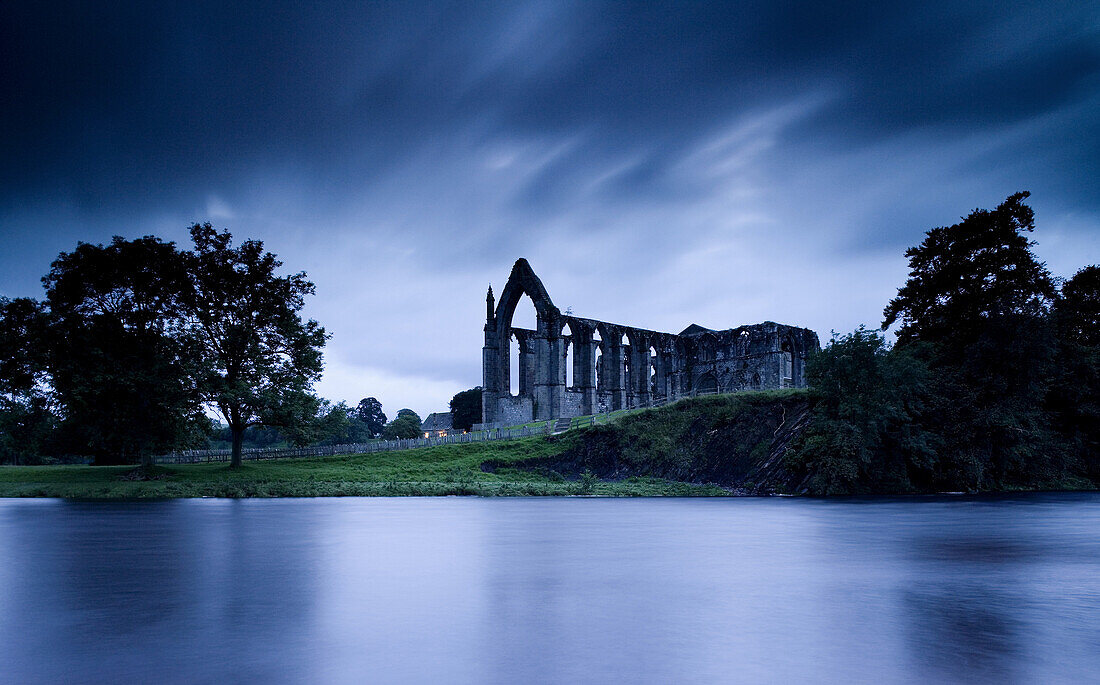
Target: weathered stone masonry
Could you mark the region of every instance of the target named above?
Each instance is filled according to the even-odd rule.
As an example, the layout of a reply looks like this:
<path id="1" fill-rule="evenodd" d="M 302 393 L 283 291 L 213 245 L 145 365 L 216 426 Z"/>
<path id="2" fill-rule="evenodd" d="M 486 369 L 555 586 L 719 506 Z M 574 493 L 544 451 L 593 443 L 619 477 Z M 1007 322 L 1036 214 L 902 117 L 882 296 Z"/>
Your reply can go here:
<path id="1" fill-rule="evenodd" d="M 708 393 L 805 386 L 803 369 L 807 355 L 820 348 L 817 335 L 811 330 L 770 322 L 717 331 L 693 325 L 676 335 L 563 314 L 554 305 L 542 283 L 525 259 L 517 260 L 497 303 L 490 286 L 486 303 L 485 343 L 483 350 L 483 423 L 489 425 L 513 425 L 531 421 L 577 416 L 618 409 L 650 406 L 654 401 Z M 537 312 L 537 330 L 513 328 L 512 318 L 521 296 L 530 296 Z M 516 339 L 518 352 L 518 394 L 510 393 L 510 340 Z M 567 360 L 572 357 L 572 385 L 567 387 Z"/>

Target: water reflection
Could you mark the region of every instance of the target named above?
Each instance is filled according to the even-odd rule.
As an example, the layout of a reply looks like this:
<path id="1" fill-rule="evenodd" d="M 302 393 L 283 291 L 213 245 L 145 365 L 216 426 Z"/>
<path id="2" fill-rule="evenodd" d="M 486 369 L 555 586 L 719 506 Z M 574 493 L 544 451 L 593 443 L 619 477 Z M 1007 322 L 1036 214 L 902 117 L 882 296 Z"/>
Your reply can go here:
<path id="1" fill-rule="evenodd" d="M 928 681 L 1019 683 L 1021 675 L 1018 671 L 1023 653 L 1024 626 L 1018 615 L 1022 604 L 1008 592 L 990 588 L 987 584 L 971 582 L 945 586 L 928 583 L 904 592 L 905 614 L 910 624 L 907 629 L 915 672 Z"/>
<path id="2" fill-rule="evenodd" d="M 184 680 L 193 672 L 219 673 L 230 680 L 273 677 L 295 679 L 309 661 L 272 661 L 266 652 L 287 639 L 287 626 L 307 626 L 314 607 L 312 581 L 315 575 L 309 516 L 298 517 L 296 530 L 268 527 L 251 503 L 228 501 L 113 504 L 36 502 L 28 508 L 7 505 L 0 510 L 7 521 L 9 574 L 15 578 L 0 614 L 0 625 L 11 638 L 0 649 L 5 661 L 0 670 L 11 669 L 21 682 Z"/>
<path id="3" fill-rule="evenodd" d="M 1100 664 L 1100 495 L 1040 495 L 998 499 L 805 501 L 797 500 L 348 499 L 123 503 L 0 500 L 0 635 L 0 682 L 618 682 L 1082 682 L 1096 679 Z"/>

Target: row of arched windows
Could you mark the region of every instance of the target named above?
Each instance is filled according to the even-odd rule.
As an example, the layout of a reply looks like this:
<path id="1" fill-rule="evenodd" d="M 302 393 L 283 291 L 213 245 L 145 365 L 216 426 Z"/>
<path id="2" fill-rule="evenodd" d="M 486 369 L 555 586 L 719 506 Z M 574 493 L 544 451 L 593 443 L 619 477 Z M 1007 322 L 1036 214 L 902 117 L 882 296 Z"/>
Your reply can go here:
<path id="1" fill-rule="evenodd" d="M 567 321 L 562 328 L 563 353 L 561 379 L 567 389 L 574 390 L 588 386 L 583 375 L 591 373 L 597 391 L 603 390 L 608 379 L 604 363 L 606 356 L 605 345 L 599 329 L 592 331 L 593 348 L 590 369 L 578 369 L 576 335 Z M 538 330 L 538 317 L 533 303 L 527 295 L 522 295 L 519 300 L 512 318 L 508 339 L 509 392 L 514 396 L 528 391 L 528 380 L 520 377 L 534 372 L 528 367 L 530 360 L 522 360 L 520 339 L 524 336 L 515 334 L 514 329 L 533 331 Z M 781 344 L 782 358 L 781 381 L 784 387 L 794 386 L 795 356 L 792 341 L 788 339 Z M 695 358 L 703 363 L 718 360 L 718 338 L 709 332 L 699 339 L 695 353 Z M 619 341 L 624 351 L 621 387 L 637 389 L 639 380 L 632 376 L 631 341 L 624 333 Z M 655 395 L 664 395 L 664 388 L 658 388 L 657 351 L 654 346 L 649 346 L 646 387 Z M 699 377 L 697 392 L 715 392 L 719 384 L 712 373 Z M 735 343 L 734 353 L 738 356 L 748 353 L 749 331 L 742 331 Z M 752 382 L 752 387 L 760 387 L 758 375 Z"/>

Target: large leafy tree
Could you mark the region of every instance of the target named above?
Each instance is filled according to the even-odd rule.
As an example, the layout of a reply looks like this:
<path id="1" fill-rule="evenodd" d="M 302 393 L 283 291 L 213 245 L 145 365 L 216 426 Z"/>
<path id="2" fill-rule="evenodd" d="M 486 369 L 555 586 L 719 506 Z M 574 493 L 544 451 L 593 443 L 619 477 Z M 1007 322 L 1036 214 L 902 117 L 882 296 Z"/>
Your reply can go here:
<path id="1" fill-rule="evenodd" d="M 0 299 L 0 462 L 23 463 L 40 455 L 42 448 L 54 430 L 56 421 L 51 409 L 51 397 L 46 386 L 48 379 L 48 315 L 43 304 L 30 298 Z"/>
<path id="2" fill-rule="evenodd" d="M 370 437 L 376 437 L 381 435 L 387 422 L 387 417 L 383 411 L 381 402 L 377 399 L 373 397 L 368 397 L 361 400 L 353 411 L 352 416 L 365 425 Z"/>
<path id="3" fill-rule="evenodd" d="M 1053 277 L 1031 251 L 1034 216 L 1023 191 L 1009 197 L 994 210 L 977 209 L 956 225 L 931 229 L 921 244 L 908 250 L 910 277 L 884 311 L 883 329 L 899 321 L 898 347 L 922 355 L 933 372 L 934 390 L 927 415 L 930 427 L 945 441 L 938 470 L 946 484 L 977 489 L 999 488 L 1020 483 L 1041 481 L 1059 470 L 1040 401 L 1049 383 L 1056 346 L 1047 314 L 1056 294 Z"/>
<path id="4" fill-rule="evenodd" d="M 410 409 L 405 408 L 398 411 L 397 415 L 394 420 L 387 424 L 383 432 L 383 437 L 389 440 L 398 439 L 406 439 L 419 437 L 421 430 L 421 419 L 415 412 Z"/>
<path id="5" fill-rule="evenodd" d="M 481 422 L 482 406 L 482 387 L 475 387 L 458 393 L 452 398 L 449 405 L 452 418 L 452 427 L 459 430 L 470 430 L 474 423 Z"/>
<path id="6" fill-rule="evenodd" d="M 1083 268 L 1064 284 L 1054 307 L 1054 320 L 1059 342 L 1056 368 L 1047 402 L 1053 424 L 1068 443 L 1067 448 L 1076 470 L 1100 483 L 1100 266 L 1093 265 Z"/>
<path id="7" fill-rule="evenodd" d="M 90 449 L 97 463 L 149 462 L 154 454 L 195 443 L 206 425 L 195 390 L 194 356 L 181 326 L 181 292 L 186 282 L 182 256 L 173 244 L 149 236 L 131 241 L 116 236 L 108 246 L 80 243 L 74 251 L 58 256 L 44 280 L 52 321 L 49 362 L 53 387 L 62 409 L 64 431 L 75 442 L 74 449 Z"/>
<path id="8" fill-rule="evenodd" d="M 883 330 L 899 321 L 898 342 L 970 342 L 985 331 L 991 319 L 1018 316 L 1042 316 L 1056 295 L 1054 282 L 1044 264 L 1036 260 L 1031 248 L 1034 244 L 1028 236 L 1034 229 L 1034 212 L 1024 202 L 1030 193 L 1020 192 L 1009 197 L 994 210 L 977 209 L 957 225 L 930 229 L 921 245 L 906 250 L 910 271 L 908 280 L 884 311 Z"/>
<path id="9" fill-rule="evenodd" d="M 1071 278 L 1064 283 L 1055 306 L 1055 318 L 1061 340 L 1089 347 L 1100 347 L 1100 265 L 1092 265 L 1081 269 Z"/>
<path id="10" fill-rule="evenodd" d="M 201 367 L 199 387 L 203 399 L 216 407 L 229 427 L 232 437 L 231 467 L 240 467 L 242 435 L 247 427 L 260 425 L 293 427 L 314 422 L 321 404 L 311 388 L 322 372 L 322 349 L 328 336 L 315 320 L 303 320 L 300 314 L 306 295 L 314 294 L 314 286 L 302 272 L 282 277 L 277 273 L 282 264 L 272 253 L 265 251 L 262 241 L 247 240 L 234 248 L 231 235 L 208 224 L 194 224 L 190 230 L 195 249 L 187 257 L 190 286 L 185 290 L 184 305 Z"/>

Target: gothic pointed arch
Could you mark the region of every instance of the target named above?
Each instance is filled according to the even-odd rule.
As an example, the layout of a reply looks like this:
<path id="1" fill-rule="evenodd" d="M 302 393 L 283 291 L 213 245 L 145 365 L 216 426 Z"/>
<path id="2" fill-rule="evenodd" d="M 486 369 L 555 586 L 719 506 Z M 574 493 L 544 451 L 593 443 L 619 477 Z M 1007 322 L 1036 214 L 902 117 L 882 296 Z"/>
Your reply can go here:
<path id="1" fill-rule="evenodd" d="M 511 326 L 511 321 L 520 298 L 525 294 L 531 298 L 539 318 L 548 323 L 556 321 L 560 316 L 560 312 L 553 303 L 541 281 L 534 272 L 525 258 L 520 258 L 515 263 L 498 301 L 495 316 L 496 329 L 503 332 Z"/>
<path id="2" fill-rule="evenodd" d="M 700 376 L 696 385 L 698 394 L 713 394 L 718 392 L 719 387 L 717 378 L 714 373 L 708 372 Z"/>

